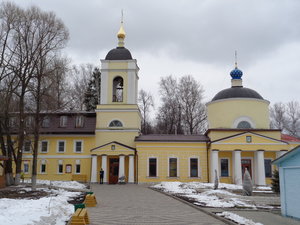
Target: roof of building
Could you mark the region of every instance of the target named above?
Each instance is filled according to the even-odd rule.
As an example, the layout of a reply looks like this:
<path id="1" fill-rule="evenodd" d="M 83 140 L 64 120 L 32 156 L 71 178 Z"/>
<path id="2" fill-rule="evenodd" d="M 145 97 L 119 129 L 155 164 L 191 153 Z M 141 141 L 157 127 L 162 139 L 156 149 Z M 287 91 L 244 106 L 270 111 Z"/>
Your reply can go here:
<path id="1" fill-rule="evenodd" d="M 138 141 L 150 142 L 154 141 L 161 142 L 208 142 L 209 140 L 209 138 L 207 136 L 203 135 L 173 135 L 167 134 L 169 135 L 161 134 L 152 134 L 150 135 L 141 135 L 136 137 L 135 140 L 135 141 L 140 142 Z"/>
<path id="2" fill-rule="evenodd" d="M 262 99 L 263 101 L 263 97 L 257 92 L 251 89 L 239 86 L 233 86 L 235 87 L 228 88 L 223 90 L 216 94 L 212 100 L 213 101 L 224 99 L 235 98 L 247 98 Z"/>
<path id="3" fill-rule="evenodd" d="M 284 154 L 278 158 L 273 161 L 272 163 L 276 165 L 277 165 L 282 162 L 286 160 L 291 158 L 292 157 L 297 154 L 300 154 L 300 145 L 298 146 Z"/>
<path id="4" fill-rule="evenodd" d="M 284 134 L 281 134 L 281 138 L 283 141 L 292 142 L 299 142 L 300 144 L 300 139 L 299 138 Z"/>
<path id="5" fill-rule="evenodd" d="M 105 58 L 105 60 L 131 60 L 132 58 L 132 56 L 130 52 L 127 48 L 123 47 L 118 47 L 116 48 L 115 48 L 109 51 Z"/>

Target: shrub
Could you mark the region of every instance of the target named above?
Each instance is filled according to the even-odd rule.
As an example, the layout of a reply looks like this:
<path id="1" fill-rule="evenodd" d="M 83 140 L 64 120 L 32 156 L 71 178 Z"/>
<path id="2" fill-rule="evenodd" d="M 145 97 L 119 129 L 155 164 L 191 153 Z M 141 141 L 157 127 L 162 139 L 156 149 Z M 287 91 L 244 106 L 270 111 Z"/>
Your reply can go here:
<path id="1" fill-rule="evenodd" d="M 272 181 L 271 185 L 272 185 L 271 187 L 273 192 L 278 193 L 280 193 L 280 187 L 279 176 L 279 172 L 278 170 L 274 170 L 273 172 Z"/>

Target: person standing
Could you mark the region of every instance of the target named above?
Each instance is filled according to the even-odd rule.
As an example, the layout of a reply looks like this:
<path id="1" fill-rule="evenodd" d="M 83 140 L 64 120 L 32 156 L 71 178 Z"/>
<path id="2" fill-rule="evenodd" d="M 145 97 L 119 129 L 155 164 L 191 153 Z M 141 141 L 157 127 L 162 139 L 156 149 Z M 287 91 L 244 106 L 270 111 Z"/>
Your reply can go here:
<path id="1" fill-rule="evenodd" d="M 104 171 L 101 167 L 100 172 L 100 184 L 103 184 Z"/>

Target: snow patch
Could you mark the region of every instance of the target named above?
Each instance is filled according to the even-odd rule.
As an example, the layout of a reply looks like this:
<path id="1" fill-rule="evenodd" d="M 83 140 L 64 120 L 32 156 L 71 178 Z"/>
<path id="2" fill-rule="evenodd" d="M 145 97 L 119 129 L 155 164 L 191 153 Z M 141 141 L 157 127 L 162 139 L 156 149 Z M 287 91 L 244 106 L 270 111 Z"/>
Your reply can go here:
<path id="1" fill-rule="evenodd" d="M 231 220 L 239 224 L 244 225 L 264 225 L 261 223 L 257 223 L 249 219 L 247 219 L 236 214 L 231 212 L 230 212 L 225 211 L 221 213 L 217 213 L 218 216 L 221 216 Z"/>

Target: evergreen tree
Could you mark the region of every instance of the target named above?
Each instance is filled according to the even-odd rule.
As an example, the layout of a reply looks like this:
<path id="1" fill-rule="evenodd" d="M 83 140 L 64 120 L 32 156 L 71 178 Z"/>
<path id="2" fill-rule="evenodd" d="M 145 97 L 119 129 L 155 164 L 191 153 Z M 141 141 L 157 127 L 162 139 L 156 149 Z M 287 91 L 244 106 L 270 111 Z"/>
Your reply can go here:
<path id="1" fill-rule="evenodd" d="M 272 184 L 272 188 L 273 192 L 278 193 L 280 193 L 280 185 L 279 178 L 279 174 L 278 170 L 275 170 L 273 173 L 272 179 L 272 183 L 270 184 Z"/>
<path id="2" fill-rule="evenodd" d="M 94 111 L 96 108 L 97 104 L 99 104 L 100 100 L 100 92 L 101 74 L 99 68 L 95 68 L 93 72 L 93 74 L 90 80 L 87 88 L 85 92 L 85 95 L 84 104 L 87 111 Z"/>

